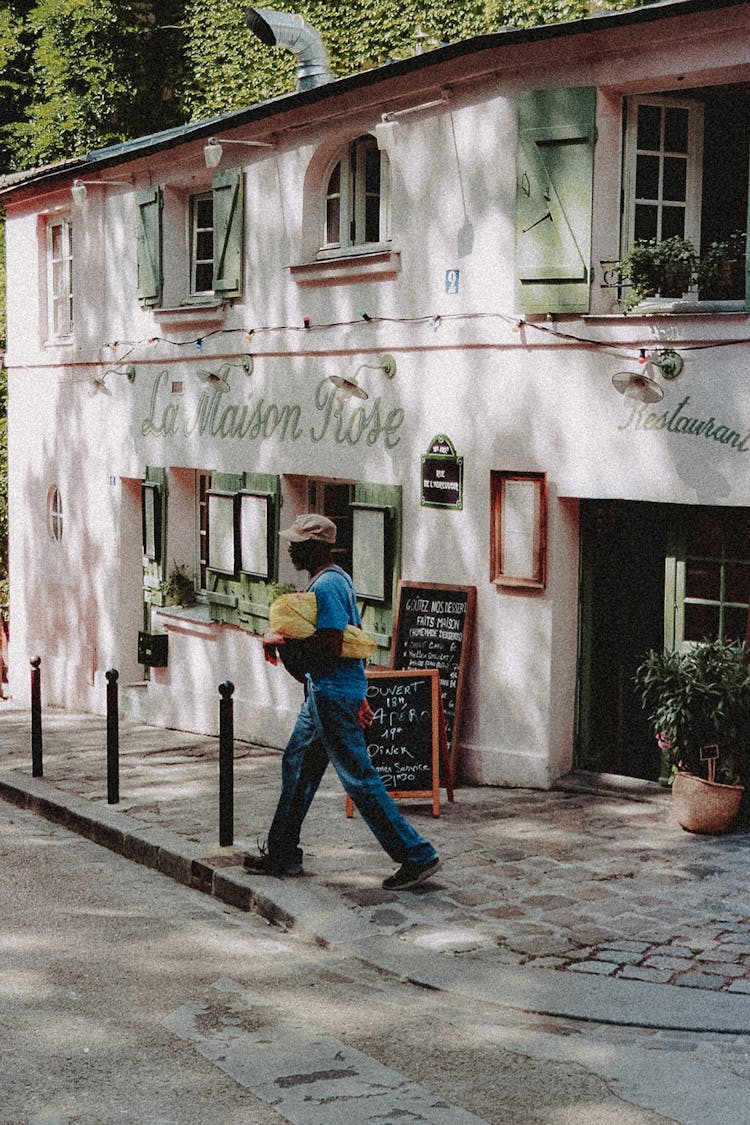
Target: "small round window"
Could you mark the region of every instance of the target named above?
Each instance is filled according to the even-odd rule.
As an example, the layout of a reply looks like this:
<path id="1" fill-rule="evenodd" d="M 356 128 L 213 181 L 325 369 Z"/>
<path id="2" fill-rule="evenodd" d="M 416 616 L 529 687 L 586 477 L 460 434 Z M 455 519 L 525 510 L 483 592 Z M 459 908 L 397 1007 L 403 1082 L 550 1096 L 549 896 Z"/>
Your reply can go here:
<path id="1" fill-rule="evenodd" d="M 48 490 L 47 499 L 47 523 L 49 534 L 54 541 L 60 542 L 62 538 L 63 528 L 63 515 L 61 495 L 58 486 L 54 485 Z"/>

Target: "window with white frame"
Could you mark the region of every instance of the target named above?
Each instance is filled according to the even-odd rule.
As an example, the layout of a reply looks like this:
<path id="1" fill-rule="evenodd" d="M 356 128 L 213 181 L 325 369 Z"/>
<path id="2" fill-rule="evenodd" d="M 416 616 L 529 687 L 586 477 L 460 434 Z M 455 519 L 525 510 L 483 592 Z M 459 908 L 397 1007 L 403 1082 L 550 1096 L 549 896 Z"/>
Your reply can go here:
<path id="1" fill-rule="evenodd" d="M 748 214 L 748 171 L 750 163 L 750 88 L 730 86 L 701 88 L 680 93 L 643 94 L 627 99 L 625 106 L 622 251 L 626 251 L 635 241 L 661 241 L 675 236 L 689 240 L 703 260 L 727 258 L 737 264 L 731 277 L 725 270 L 720 277 L 710 271 L 699 279 L 699 299 L 724 298 L 734 300 L 745 298 L 745 261 Z"/>
<path id="2" fill-rule="evenodd" d="M 389 240 L 390 175 L 387 155 L 378 149 L 376 139 L 370 135 L 364 135 L 350 142 L 344 151 L 340 153 L 327 179 L 325 201 L 325 223 L 323 235 L 323 251 L 344 251 L 373 244 L 380 244 Z"/>
<path id="3" fill-rule="evenodd" d="M 182 181 L 140 189 L 136 194 L 137 222 L 137 257 L 138 297 L 143 306 L 173 310 L 182 306 L 193 307 L 239 297 L 243 290 L 244 218 L 244 180 L 241 168 L 217 169 L 210 182 L 200 185 L 206 189 L 197 192 Z"/>
<path id="4" fill-rule="evenodd" d="M 190 233 L 190 295 L 200 295 L 213 292 L 214 240 L 213 197 L 211 192 L 191 196 L 189 211 Z"/>
<path id="5" fill-rule="evenodd" d="M 73 297 L 72 224 L 68 216 L 59 216 L 49 220 L 46 230 L 47 300 L 48 324 L 48 335 L 50 339 L 63 339 L 70 336 L 73 330 Z"/>

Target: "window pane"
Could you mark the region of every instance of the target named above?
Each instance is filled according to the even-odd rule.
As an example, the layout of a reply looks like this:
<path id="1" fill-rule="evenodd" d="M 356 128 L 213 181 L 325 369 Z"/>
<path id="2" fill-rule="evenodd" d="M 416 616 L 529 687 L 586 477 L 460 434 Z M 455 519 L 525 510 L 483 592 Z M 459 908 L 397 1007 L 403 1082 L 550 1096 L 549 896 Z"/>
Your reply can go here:
<path id="1" fill-rule="evenodd" d="M 637 204 L 635 208 L 635 217 L 634 236 L 636 240 L 644 240 L 655 239 L 657 236 L 657 209 L 655 205 L 647 205 Z"/>
<path id="2" fill-rule="evenodd" d="M 664 206 L 662 210 L 662 224 L 661 237 L 664 239 L 674 236 L 684 237 L 685 231 L 685 209 L 683 208 Z"/>
<path id="3" fill-rule="evenodd" d="M 637 160 L 635 193 L 637 198 L 652 199 L 657 200 L 659 193 L 659 158 L 655 156 L 641 156 Z"/>
<path id="4" fill-rule="evenodd" d="M 719 600 L 720 595 L 721 565 L 718 561 L 694 560 L 687 560 L 686 567 L 685 592 L 687 597 L 694 598 Z"/>
<path id="5" fill-rule="evenodd" d="M 723 626 L 723 634 L 725 639 L 734 640 L 745 640 L 747 627 L 747 610 L 735 608 L 725 608 Z"/>
<path id="6" fill-rule="evenodd" d="M 326 243 L 330 245 L 338 245 L 340 238 L 340 197 L 333 197 L 328 199 L 327 204 L 326 227 Z"/>
<path id="7" fill-rule="evenodd" d="M 687 196 L 687 162 L 681 158 L 665 157 L 664 164 L 663 199 L 677 201 L 685 201 Z"/>
<path id="8" fill-rule="evenodd" d="M 691 641 L 700 641 L 704 639 L 718 639 L 719 631 L 719 606 L 708 606 L 686 603 L 684 609 L 685 626 L 684 631 L 684 639 Z"/>
<path id="9" fill-rule="evenodd" d="M 340 193 L 341 165 L 339 162 L 334 169 L 329 180 L 327 192 L 328 195 Z"/>
<path id="10" fill-rule="evenodd" d="M 380 200 L 378 196 L 367 196 L 366 201 L 365 229 L 364 236 L 366 242 L 377 242 L 380 238 Z"/>
<path id="11" fill-rule="evenodd" d="M 725 552 L 727 557 L 737 559 L 750 559 L 750 512 L 733 509 L 728 512 L 725 529 Z"/>
<path id="12" fill-rule="evenodd" d="M 660 146 L 661 114 L 661 106 L 639 105 L 638 110 L 637 143 L 639 149 L 659 150 Z"/>
<path id="13" fill-rule="evenodd" d="M 204 261 L 213 259 L 213 231 L 202 231 L 197 235 L 196 252 L 196 256 L 198 260 Z"/>
<path id="14" fill-rule="evenodd" d="M 209 198 L 199 198 L 196 202 L 196 210 L 197 226 L 203 228 L 213 226 L 213 201 Z"/>
<path id="15" fill-rule="evenodd" d="M 728 563 L 725 568 L 725 601 L 750 603 L 750 564 Z"/>
<path id="16" fill-rule="evenodd" d="M 213 263 L 201 263 L 196 264 L 195 275 L 195 288 L 196 292 L 207 292 L 212 290 L 213 282 Z"/>
<path id="17" fill-rule="evenodd" d="M 374 143 L 368 146 L 366 153 L 366 171 L 365 175 L 367 192 L 379 194 L 380 190 L 380 152 Z"/>
<path id="18" fill-rule="evenodd" d="M 689 111 L 685 108 L 670 107 L 666 109 L 665 118 L 665 137 L 664 144 L 665 150 L 672 152 L 687 153 L 688 149 L 688 127 Z"/>

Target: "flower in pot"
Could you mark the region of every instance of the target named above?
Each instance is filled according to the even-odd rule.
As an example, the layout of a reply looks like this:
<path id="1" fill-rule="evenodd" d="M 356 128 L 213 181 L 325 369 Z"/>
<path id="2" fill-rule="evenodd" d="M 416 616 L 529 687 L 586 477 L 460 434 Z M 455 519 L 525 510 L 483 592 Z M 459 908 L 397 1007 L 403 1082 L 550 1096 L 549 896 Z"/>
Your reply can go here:
<path id="1" fill-rule="evenodd" d="M 747 236 L 745 231 L 739 230 L 733 232 L 725 238 L 712 241 L 701 256 L 698 271 L 698 282 L 701 299 L 742 299 L 745 293 L 746 247 Z"/>
<path id="2" fill-rule="evenodd" d="M 187 573 L 187 569 L 183 564 L 179 565 L 175 563 L 172 570 L 164 581 L 160 585 L 160 591 L 164 597 L 166 605 L 192 605 L 195 601 L 195 587 L 193 577 Z"/>
<path id="3" fill-rule="evenodd" d="M 698 268 L 698 253 L 691 242 L 677 235 L 663 240 L 637 240 L 624 256 L 614 265 L 622 280 L 630 281 L 630 289 L 622 302 L 623 311 L 627 312 L 646 298 L 658 295 L 664 297 L 680 297 L 695 284 Z"/>
<path id="4" fill-rule="evenodd" d="M 671 756 L 674 775 L 672 788 L 675 812 L 679 823 L 687 830 L 711 833 L 725 831 L 737 815 L 743 791 L 740 781 L 746 754 L 750 713 L 750 675 L 748 671 L 748 654 L 744 642 L 723 640 L 705 640 L 679 651 L 649 651 L 636 673 L 635 680 L 644 710 L 661 749 Z"/>

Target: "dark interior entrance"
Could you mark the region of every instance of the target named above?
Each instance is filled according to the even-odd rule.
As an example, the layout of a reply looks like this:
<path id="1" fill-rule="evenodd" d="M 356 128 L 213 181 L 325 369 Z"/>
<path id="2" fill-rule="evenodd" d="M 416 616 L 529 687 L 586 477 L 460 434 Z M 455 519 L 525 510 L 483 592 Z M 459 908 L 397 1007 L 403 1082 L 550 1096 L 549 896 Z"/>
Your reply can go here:
<path id="1" fill-rule="evenodd" d="M 659 773 L 659 756 L 655 741 L 645 721 L 633 687 L 633 675 L 648 648 L 661 648 L 664 640 L 664 584 L 669 506 L 611 500 L 605 501 L 581 501 L 581 611 L 579 657 L 579 686 L 576 767 L 582 769 L 657 780 Z"/>

